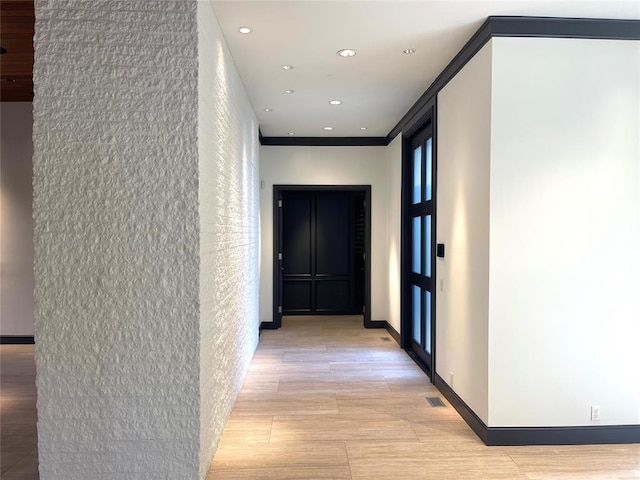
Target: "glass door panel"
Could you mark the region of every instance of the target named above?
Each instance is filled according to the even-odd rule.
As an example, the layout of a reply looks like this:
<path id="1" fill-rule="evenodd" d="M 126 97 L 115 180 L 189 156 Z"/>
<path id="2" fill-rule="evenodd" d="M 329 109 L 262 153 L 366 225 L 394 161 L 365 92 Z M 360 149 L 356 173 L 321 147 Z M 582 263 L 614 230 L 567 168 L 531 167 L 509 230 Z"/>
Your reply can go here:
<path id="1" fill-rule="evenodd" d="M 405 298 L 409 306 L 408 313 L 409 319 L 407 324 L 411 332 L 407 338 L 411 340 L 409 347 L 430 371 L 432 364 L 434 313 L 434 304 L 433 275 L 435 250 L 433 233 L 435 221 L 433 199 L 434 194 L 433 181 L 434 176 L 433 145 L 431 125 L 429 125 L 414 136 L 411 141 L 410 173 L 407 178 L 411 181 L 409 204 L 406 211 L 405 222 L 408 222 L 410 257 L 409 265 L 410 269 L 407 273 L 408 289 Z"/>
<path id="2" fill-rule="evenodd" d="M 424 349 L 427 354 L 431 354 L 431 323 L 432 325 L 431 316 L 431 291 L 424 291 L 423 313 L 425 320 L 425 336 Z"/>
<path id="3" fill-rule="evenodd" d="M 431 277 L 432 253 L 432 237 L 431 233 L 432 229 L 432 215 L 428 215 L 424 217 L 425 231 L 423 248 L 424 252 L 425 263 L 424 274 L 427 277 Z"/>
<path id="4" fill-rule="evenodd" d="M 413 204 L 417 204 L 421 202 L 422 182 L 422 146 L 419 146 L 413 150 L 413 195 L 412 200 Z"/>
<path id="5" fill-rule="evenodd" d="M 421 217 L 413 217 L 412 236 L 412 272 L 419 274 L 422 272 L 421 263 L 422 238 L 421 231 Z"/>
<path id="6" fill-rule="evenodd" d="M 425 170 L 425 179 L 424 200 L 428 201 L 432 200 L 433 173 L 432 150 L 432 139 L 430 136 L 425 143 L 425 161 L 426 165 Z"/>
<path id="7" fill-rule="evenodd" d="M 413 333 L 412 338 L 417 344 L 421 344 L 422 339 L 421 330 L 421 326 L 422 322 L 421 317 L 421 310 L 420 306 L 421 302 L 421 290 L 418 286 L 413 286 L 412 291 L 412 313 Z"/>

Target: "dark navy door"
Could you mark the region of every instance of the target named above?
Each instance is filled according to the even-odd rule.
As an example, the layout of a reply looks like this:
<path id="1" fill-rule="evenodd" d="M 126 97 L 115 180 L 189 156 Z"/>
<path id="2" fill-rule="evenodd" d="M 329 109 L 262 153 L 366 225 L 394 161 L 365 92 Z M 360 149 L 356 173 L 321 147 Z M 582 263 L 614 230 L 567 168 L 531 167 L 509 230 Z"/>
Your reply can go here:
<path id="1" fill-rule="evenodd" d="M 324 314 L 342 315 L 363 313 L 364 300 L 363 290 L 364 268 L 364 194 L 359 192 L 337 191 L 283 191 L 282 198 L 282 313 L 286 315 L 305 314 L 311 315 Z"/>

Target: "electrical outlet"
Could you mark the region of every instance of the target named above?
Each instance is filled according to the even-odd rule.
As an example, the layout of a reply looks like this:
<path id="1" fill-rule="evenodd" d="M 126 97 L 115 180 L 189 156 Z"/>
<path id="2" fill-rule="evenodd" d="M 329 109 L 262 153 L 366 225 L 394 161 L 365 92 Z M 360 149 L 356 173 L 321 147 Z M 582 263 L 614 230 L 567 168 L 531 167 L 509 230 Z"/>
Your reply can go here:
<path id="1" fill-rule="evenodd" d="M 450 386 L 453 387 L 454 385 L 454 373 L 452 372 L 450 372 Z"/>
<path id="2" fill-rule="evenodd" d="M 600 420 L 600 406 L 591 406 L 591 420 L 594 421 Z"/>

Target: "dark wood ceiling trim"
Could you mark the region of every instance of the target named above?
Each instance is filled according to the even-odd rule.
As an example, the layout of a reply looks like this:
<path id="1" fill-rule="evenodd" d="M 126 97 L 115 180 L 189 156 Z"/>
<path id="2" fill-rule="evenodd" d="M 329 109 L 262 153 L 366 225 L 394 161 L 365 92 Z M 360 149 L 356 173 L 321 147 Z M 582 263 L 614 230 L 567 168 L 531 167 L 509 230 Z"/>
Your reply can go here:
<path id="1" fill-rule="evenodd" d="M 261 137 L 261 144 L 267 146 L 387 146 L 387 137 Z"/>
<path id="2" fill-rule="evenodd" d="M 387 138 L 388 144 L 401 132 L 409 132 L 416 129 L 424 116 L 424 112 L 430 101 L 466 64 L 492 37 L 524 37 L 557 38 L 607 39 L 616 40 L 640 40 L 640 20 L 593 19 L 577 18 L 490 16 L 439 75 L 418 100 L 388 134 Z"/>
<path id="3" fill-rule="evenodd" d="M 566 38 L 625 40 L 640 40 L 640 20 L 602 19 L 578 18 L 530 17 L 506 16 L 493 16 L 489 18 L 492 36 L 523 37 Z"/>

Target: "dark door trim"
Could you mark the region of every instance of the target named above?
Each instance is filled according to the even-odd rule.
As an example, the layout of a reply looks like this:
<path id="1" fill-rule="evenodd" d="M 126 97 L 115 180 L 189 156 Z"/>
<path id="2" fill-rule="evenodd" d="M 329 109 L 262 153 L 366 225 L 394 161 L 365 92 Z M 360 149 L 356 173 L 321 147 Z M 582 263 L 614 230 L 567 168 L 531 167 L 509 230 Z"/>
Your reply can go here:
<path id="1" fill-rule="evenodd" d="M 369 328 L 378 327 L 377 323 L 371 321 L 371 185 L 273 185 L 273 192 L 273 322 L 275 328 L 281 328 L 282 312 L 282 280 L 281 259 L 280 255 L 282 242 L 282 210 L 280 200 L 282 191 L 327 192 L 360 192 L 365 194 L 365 259 L 364 288 L 364 327 Z"/>

